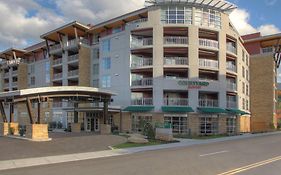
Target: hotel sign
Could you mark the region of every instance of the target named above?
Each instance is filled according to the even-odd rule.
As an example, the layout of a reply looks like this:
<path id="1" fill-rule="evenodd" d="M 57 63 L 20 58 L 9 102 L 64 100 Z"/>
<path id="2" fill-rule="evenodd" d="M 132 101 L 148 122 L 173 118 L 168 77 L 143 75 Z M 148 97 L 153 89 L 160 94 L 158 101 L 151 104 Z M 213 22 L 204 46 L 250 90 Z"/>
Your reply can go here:
<path id="1" fill-rule="evenodd" d="M 3 66 L 11 66 L 20 64 L 21 60 L 21 58 L 15 58 L 17 59 L 8 60 L 3 63 Z"/>
<path id="2" fill-rule="evenodd" d="M 189 90 L 190 89 L 202 89 L 200 88 L 209 86 L 209 82 L 195 81 L 180 81 L 179 80 L 178 85 L 183 86 L 187 86 Z"/>

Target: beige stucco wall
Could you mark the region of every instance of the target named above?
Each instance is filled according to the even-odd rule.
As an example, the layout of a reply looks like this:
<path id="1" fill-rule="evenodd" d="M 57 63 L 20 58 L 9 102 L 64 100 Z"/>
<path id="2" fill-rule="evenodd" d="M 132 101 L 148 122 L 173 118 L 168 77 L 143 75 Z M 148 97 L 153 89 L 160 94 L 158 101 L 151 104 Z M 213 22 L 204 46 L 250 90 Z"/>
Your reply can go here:
<path id="1" fill-rule="evenodd" d="M 24 89 L 28 88 L 28 65 L 25 63 L 20 63 L 18 67 L 18 89 Z"/>
<path id="2" fill-rule="evenodd" d="M 91 76 L 91 69 L 90 71 L 91 65 L 90 66 L 91 61 L 91 52 L 90 48 L 89 48 L 82 46 L 81 47 L 79 51 L 79 86 L 90 86 Z"/>

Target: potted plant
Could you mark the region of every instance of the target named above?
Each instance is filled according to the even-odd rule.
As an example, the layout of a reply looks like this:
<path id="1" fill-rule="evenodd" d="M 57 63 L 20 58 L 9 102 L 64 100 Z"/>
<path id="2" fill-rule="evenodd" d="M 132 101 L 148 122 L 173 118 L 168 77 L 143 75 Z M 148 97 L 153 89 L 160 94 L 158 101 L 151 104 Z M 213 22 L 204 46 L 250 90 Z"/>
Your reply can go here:
<path id="1" fill-rule="evenodd" d="M 21 137 L 23 137 L 25 133 L 24 129 L 22 128 L 20 128 L 19 133 Z"/>

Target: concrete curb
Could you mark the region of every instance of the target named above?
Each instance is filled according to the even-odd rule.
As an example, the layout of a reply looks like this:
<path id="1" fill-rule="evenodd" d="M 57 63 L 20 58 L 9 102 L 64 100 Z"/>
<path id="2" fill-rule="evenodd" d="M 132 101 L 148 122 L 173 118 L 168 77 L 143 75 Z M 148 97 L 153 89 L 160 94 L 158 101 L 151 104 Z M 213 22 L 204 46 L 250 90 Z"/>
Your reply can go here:
<path id="1" fill-rule="evenodd" d="M 32 158 L 0 161 L 0 170 L 7 170 L 12 169 L 29 167 L 36 166 L 53 164 L 70 162 L 77 161 L 102 158 L 131 154 L 140 152 L 158 150 L 172 148 L 177 148 L 190 146 L 195 145 L 200 145 L 219 142 L 235 140 L 252 138 L 272 135 L 281 134 L 281 132 L 271 132 L 273 133 L 252 134 L 248 134 L 237 136 L 205 140 L 182 139 L 179 140 L 182 142 L 167 144 L 141 147 L 122 149 L 113 149 L 112 147 L 108 147 L 112 150 L 83 153 L 63 155 Z"/>

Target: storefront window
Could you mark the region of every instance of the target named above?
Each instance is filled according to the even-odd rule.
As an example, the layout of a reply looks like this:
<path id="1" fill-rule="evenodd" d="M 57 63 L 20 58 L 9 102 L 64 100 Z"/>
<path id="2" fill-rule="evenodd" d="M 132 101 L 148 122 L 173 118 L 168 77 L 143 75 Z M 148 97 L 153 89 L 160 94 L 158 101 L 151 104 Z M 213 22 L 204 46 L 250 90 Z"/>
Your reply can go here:
<path id="1" fill-rule="evenodd" d="M 163 23 L 170 24 L 192 24 L 192 9 L 188 7 L 180 6 L 169 6 L 167 7 L 162 9 L 162 15 L 161 20 Z"/>
<path id="2" fill-rule="evenodd" d="M 173 131 L 173 133 L 178 134 L 187 133 L 188 131 L 188 119 L 185 115 L 185 117 L 175 116 L 165 116 L 164 119 L 164 123 L 168 123 L 171 124 Z"/>
<path id="3" fill-rule="evenodd" d="M 218 116 L 216 115 L 207 115 L 200 117 L 200 134 L 203 135 L 211 135 L 218 134 Z"/>
<path id="4" fill-rule="evenodd" d="M 230 136 L 231 135 L 236 133 L 236 117 L 231 117 L 226 119 L 228 120 L 226 121 L 227 123 L 227 132 Z"/>

